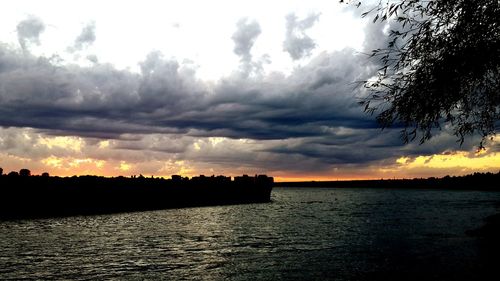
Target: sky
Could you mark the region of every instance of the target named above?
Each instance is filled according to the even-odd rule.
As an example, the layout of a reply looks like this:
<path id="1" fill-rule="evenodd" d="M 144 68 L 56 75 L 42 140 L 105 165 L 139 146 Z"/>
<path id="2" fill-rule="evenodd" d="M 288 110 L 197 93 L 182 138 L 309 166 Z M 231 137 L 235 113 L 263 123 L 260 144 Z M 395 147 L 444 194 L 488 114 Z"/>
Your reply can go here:
<path id="1" fill-rule="evenodd" d="M 385 46 L 392 23 L 376 24 L 360 15 L 371 6 L 367 0 L 359 8 L 334 1 L 78 1 L 17 1 L 5 2 L 0 12 L 0 166 L 5 172 L 27 168 L 34 174 L 47 173 L 63 176 L 94 174 L 108 176 L 151 175 L 168 177 L 173 174 L 192 176 L 201 174 L 212 175 L 268 174 L 279 180 L 321 180 L 406 178 L 453 175 L 500 170 L 500 140 L 494 139 L 486 144 L 486 150 L 477 153 L 478 137 L 469 137 L 461 146 L 447 126 L 436 132 L 431 140 L 421 146 L 417 141 L 405 145 L 400 138 L 400 128 L 380 129 L 373 116 L 366 114 L 357 102 L 368 93 L 356 83 L 374 77 L 380 63 L 367 55 L 372 50 Z"/>

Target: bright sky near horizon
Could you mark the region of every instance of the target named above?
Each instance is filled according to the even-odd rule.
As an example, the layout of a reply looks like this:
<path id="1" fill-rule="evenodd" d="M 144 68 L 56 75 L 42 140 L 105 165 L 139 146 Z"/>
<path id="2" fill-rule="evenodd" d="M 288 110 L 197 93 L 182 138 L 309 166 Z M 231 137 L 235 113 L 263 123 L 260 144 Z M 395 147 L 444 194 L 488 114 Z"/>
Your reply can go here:
<path id="1" fill-rule="evenodd" d="M 365 114 L 356 102 L 364 93 L 362 89 L 354 87 L 353 82 L 368 79 L 376 73 L 378 62 L 363 55 L 387 43 L 388 24 L 374 24 L 360 16 L 367 4 L 358 8 L 332 1 L 219 1 L 192 1 L 14 1 L 6 3 L 0 12 L 0 166 L 6 171 L 29 167 L 35 174 L 46 171 L 58 175 L 86 174 L 117 175 L 141 174 L 163 176 L 171 175 L 266 173 L 282 180 L 420 177 L 470 173 L 476 171 L 498 171 L 500 167 L 499 140 L 490 141 L 485 152 L 475 153 L 476 138 L 470 139 L 461 147 L 445 127 L 429 142 L 423 145 L 401 143 L 398 127 L 381 131 L 371 116 Z"/>

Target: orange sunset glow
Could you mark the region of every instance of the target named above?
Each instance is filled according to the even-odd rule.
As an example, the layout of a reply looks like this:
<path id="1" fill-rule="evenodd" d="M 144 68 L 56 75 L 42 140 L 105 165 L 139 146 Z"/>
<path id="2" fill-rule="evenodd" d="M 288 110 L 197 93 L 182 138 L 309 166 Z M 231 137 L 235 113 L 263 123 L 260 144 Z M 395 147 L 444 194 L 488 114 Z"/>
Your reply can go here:
<path id="1" fill-rule="evenodd" d="M 234 176 L 244 173 L 251 174 L 270 173 L 269 170 L 246 167 L 227 167 L 223 165 L 208 168 L 194 160 L 184 160 L 180 157 L 173 160 L 154 159 L 156 152 L 150 152 L 153 159 L 143 158 L 143 154 L 133 150 L 120 149 L 115 140 L 99 140 L 90 142 L 84 138 L 72 136 L 50 136 L 34 132 L 30 129 L 24 129 L 17 137 L 16 143 L 26 142 L 26 155 L 16 155 L 10 151 L 0 153 L 3 167 L 6 172 L 10 170 L 17 171 L 26 167 L 31 168 L 33 175 L 48 172 L 52 175 L 62 176 L 85 175 L 118 176 L 142 175 L 168 178 L 174 174 L 178 174 L 190 177 L 202 174 L 208 175 L 217 174 L 224 174 Z M 274 169 L 270 172 L 275 176 L 276 181 L 316 181 L 407 178 L 434 177 L 441 177 L 447 175 L 462 175 L 478 172 L 495 172 L 500 170 L 500 153 L 487 149 L 479 151 L 448 151 L 438 154 L 415 156 L 399 156 L 373 164 L 365 165 L 337 165 L 329 170 L 301 172 Z M 233 140 L 222 138 L 215 139 L 197 139 L 190 148 L 191 153 L 202 153 L 201 148 L 215 150 L 227 143 L 247 143 L 252 141 L 246 140 Z M 28 156 L 36 151 L 40 153 L 36 160 Z M 235 146 L 232 150 L 237 151 Z M 491 143 L 496 144 L 496 140 Z"/>

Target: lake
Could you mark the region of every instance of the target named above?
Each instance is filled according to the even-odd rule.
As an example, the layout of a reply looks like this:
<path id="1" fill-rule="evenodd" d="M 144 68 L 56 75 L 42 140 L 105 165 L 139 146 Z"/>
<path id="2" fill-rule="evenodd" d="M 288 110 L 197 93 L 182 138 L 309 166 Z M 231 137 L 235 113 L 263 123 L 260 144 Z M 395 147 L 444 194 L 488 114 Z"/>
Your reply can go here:
<path id="1" fill-rule="evenodd" d="M 499 192 L 434 190 L 330 188 L 273 188 L 272 203 L 177 209 L 104 215 L 0 222 L 0 280 L 110 280 L 364 280 L 470 280 L 492 267 L 491 256 L 496 254 L 482 239 L 466 236 L 464 231 L 482 226 L 482 219 L 496 212 L 500 196 Z"/>

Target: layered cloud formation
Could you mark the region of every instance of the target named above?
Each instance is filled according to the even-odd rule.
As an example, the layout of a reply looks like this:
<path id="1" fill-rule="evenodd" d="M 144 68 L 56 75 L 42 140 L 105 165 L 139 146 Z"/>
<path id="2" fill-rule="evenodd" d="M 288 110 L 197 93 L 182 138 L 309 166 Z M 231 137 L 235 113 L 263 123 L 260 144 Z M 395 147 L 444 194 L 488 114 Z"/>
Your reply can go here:
<path id="1" fill-rule="evenodd" d="M 44 22 L 32 16 L 17 25 L 20 48 L 0 44 L 0 144 L 2 161 L 15 168 L 23 165 L 62 174 L 69 173 L 136 174 L 140 173 L 162 175 L 174 174 L 264 172 L 287 178 L 311 175 L 330 177 L 378 177 L 382 167 L 389 171 L 410 162 L 412 158 L 395 162 L 404 157 L 449 153 L 457 148 L 455 137 L 449 135 L 444 127 L 428 144 L 401 144 L 398 128 L 380 130 L 373 117 L 366 114 L 357 104 L 357 99 L 366 94 L 356 83 L 370 78 L 380 66 L 362 54 L 384 44 L 387 39 L 383 25 L 367 25 L 363 50 L 346 49 L 320 53 L 288 74 L 263 71 L 267 56 L 256 58 L 252 55 L 252 49 L 263 30 L 257 21 L 248 19 L 237 21 L 233 35 L 234 52 L 240 59 L 240 66 L 231 74 L 214 83 L 200 80 L 191 64 L 167 58 L 160 52 L 150 52 L 139 65 L 140 72 L 120 69 L 110 64 L 100 63 L 92 56 L 92 64 L 85 66 L 62 61 L 59 57 L 36 56 L 29 52 L 29 44 L 40 44 L 39 36 L 45 29 Z M 286 17 L 286 31 L 283 47 L 293 60 L 309 57 L 316 44 L 305 32 L 319 19 L 320 14 L 313 14 L 303 19 L 291 14 Z M 96 41 L 95 22 L 85 26 L 74 42 L 72 52 L 85 49 Z M 474 139 L 460 149 L 471 151 Z M 493 143 L 492 151 L 498 150 L 498 143 Z"/>

